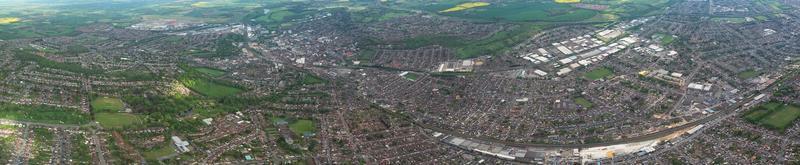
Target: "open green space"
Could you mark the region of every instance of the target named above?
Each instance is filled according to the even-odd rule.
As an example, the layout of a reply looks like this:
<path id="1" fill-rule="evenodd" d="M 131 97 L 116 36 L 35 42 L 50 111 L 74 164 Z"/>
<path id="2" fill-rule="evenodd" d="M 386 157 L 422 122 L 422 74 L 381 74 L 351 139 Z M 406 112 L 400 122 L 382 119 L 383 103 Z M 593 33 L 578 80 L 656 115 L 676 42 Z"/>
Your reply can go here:
<path id="1" fill-rule="evenodd" d="M 160 148 L 143 152 L 142 155 L 148 160 L 156 160 L 161 157 L 170 155 L 176 152 L 171 146 L 163 146 Z"/>
<path id="2" fill-rule="evenodd" d="M 800 108 L 796 105 L 789 105 L 778 102 L 770 102 L 763 104 L 756 107 L 744 114 L 744 117 L 747 121 L 758 124 L 771 129 L 780 130 L 784 130 L 790 126 L 800 115 Z"/>
<path id="3" fill-rule="evenodd" d="M 21 121 L 37 122 L 55 124 L 84 124 L 90 121 L 89 115 L 80 112 L 76 109 L 63 108 L 50 106 L 38 105 L 21 105 L 6 103 L 0 103 L 0 118 Z"/>
<path id="4" fill-rule="evenodd" d="M 372 8 L 367 8 L 367 9 L 356 11 L 351 11 L 350 16 L 354 22 L 367 23 L 390 20 L 391 19 L 410 15 L 410 12 L 406 11 L 378 8 L 380 9 Z"/>
<path id="5" fill-rule="evenodd" d="M 133 114 L 126 113 L 110 112 L 102 112 L 98 113 L 95 113 L 95 119 L 102 127 L 107 128 L 122 128 L 125 126 L 131 126 L 141 124 L 142 120 L 140 116 Z"/>
<path id="6" fill-rule="evenodd" d="M 588 100 L 583 97 L 578 97 L 574 99 L 574 102 L 579 105 L 580 105 L 585 108 L 587 108 L 587 109 L 592 107 L 593 105 L 593 103 L 592 103 Z"/>
<path id="7" fill-rule="evenodd" d="M 190 78 L 186 77 L 181 79 L 181 83 L 185 86 L 194 91 L 203 95 L 211 97 L 219 97 L 235 95 L 239 93 L 243 92 L 243 90 L 239 88 L 220 83 L 209 79 L 203 78 Z"/>
<path id="8" fill-rule="evenodd" d="M 590 71 L 584 74 L 584 78 L 585 77 L 592 80 L 597 80 L 613 76 L 613 71 L 608 68 L 604 67 L 602 67 Z"/>
<path id="9" fill-rule="evenodd" d="M 416 73 L 412 73 L 410 72 L 406 74 L 403 77 L 409 80 L 416 81 L 420 76 L 420 75 Z"/>
<path id="10" fill-rule="evenodd" d="M 118 112 L 124 109 L 124 103 L 119 98 L 105 97 L 98 97 L 93 100 L 90 105 L 91 105 L 93 111 L 97 112 L 101 111 L 112 112 Z"/>
<path id="11" fill-rule="evenodd" d="M 761 15 L 753 17 L 755 19 L 762 22 L 764 21 L 768 21 L 769 20 L 768 17 Z"/>
<path id="12" fill-rule="evenodd" d="M 659 33 L 657 34 L 655 34 L 654 37 L 656 39 L 663 45 L 668 45 L 675 41 L 675 36 L 669 34 Z"/>
<path id="13" fill-rule="evenodd" d="M 467 18 L 471 19 L 494 20 L 519 21 L 536 21 L 559 22 L 568 22 L 585 20 L 593 17 L 599 13 L 598 11 L 576 8 L 568 4 L 560 4 L 549 1 L 517 1 L 513 2 L 505 2 L 501 4 L 485 6 L 477 9 L 466 10 L 462 10 L 440 13 L 444 15 Z M 432 11 L 442 11 L 447 10 L 453 6 L 434 5 L 426 7 Z"/>
<path id="14" fill-rule="evenodd" d="M 288 123 L 288 126 L 292 132 L 299 136 L 301 136 L 305 134 L 306 133 L 315 133 L 316 130 L 315 125 L 313 120 L 305 119 L 300 119 L 290 118 L 279 116 L 273 116 L 269 119 L 274 123 L 272 124 L 276 124 L 280 122 L 284 122 Z"/>
<path id="15" fill-rule="evenodd" d="M 741 79 L 747 79 L 755 77 L 759 75 L 759 71 L 758 73 L 757 71 L 752 69 L 750 69 L 737 73 L 737 77 Z"/>
<path id="16" fill-rule="evenodd" d="M 219 74 L 218 72 L 210 70 L 205 70 L 210 72 L 204 72 L 198 69 L 198 67 L 194 67 L 184 64 L 180 64 L 179 67 L 187 72 L 180 76 L 179 81 L 182 85 L 202 95 L 212 97 L 222 97 L 235 95 L 240 93 L 245 90 L 241 87 L 236 85 L 222 80 L 214 79 L 210 77 L 214 74 Z"/>
<path id="17" fill-rule="evenodd" d="M 212 77 L 218 77 L 223 75 L 226 73 L 225 71 L 213 68 L 203 67 L 196 67 L 195 70 L 197 71 L 205 74 Z"/>
<path id="18" fill-rule="evenodd" d="M 32 50 L 28 49 L 22 50 L 17 50 L 13 53 L 15 53 L 15 59 L 28 62 L 33 62 L 43 67 L 55 69 L 68 71 L 77 73 L 98 74 L 103 72 L 97 69 L 91 68 L 83 68 L 80 64 L 76 63 L 64 63 L 50 60 L 46 58 L 32 53 Z"/>
<path id="19" fill-rule="evenodd" d="M 438 45 L 454 49 L 456 50 L 456 56 L 461 59 L 466 59 L 486 55 L 495 55 L 501 53 L 525 40 L 529 37 L 542 29 L 547 25 L 536 24 L 532 23 L 524 23 L 509 29 L 499 32 L 498 32 L 487 38 L 473 41 L 463 39 L 458 37 L 438 35 L 430 36 L 423 36 L 412 38 L 400 42 L 406 49 L 413 49 L 433 45 Z"/>
<path id="20" fill-rule="evenodd" d="M 313 133 L 316 131 L 315 130 L 314 122 L 311 120 L 300 119 L 302 120 L 297 120 L 291 123 L 289 123 L 289 127 L 291 131 L 299 135 L 303 135 L 307 133 Z"/>
<path id="21" fill-rule="evenodd" d="M 800 108 L 796 106 L 788 105 L 789 106 L 784 106 L 765 117 L 761 119 L 762 123 L 769 127 L 777 129 L 782 130 L 786 128 L 792 124 L 794 120 L 800 116 Z"/>
<path id="22" fill-rule="evenodd" d="M 323 79 L 319 77 L 312 74 L 304 74 L 301 79 L 300 82 L 302 85 L 310 85 L 326 83 L 326 80 Z"/>

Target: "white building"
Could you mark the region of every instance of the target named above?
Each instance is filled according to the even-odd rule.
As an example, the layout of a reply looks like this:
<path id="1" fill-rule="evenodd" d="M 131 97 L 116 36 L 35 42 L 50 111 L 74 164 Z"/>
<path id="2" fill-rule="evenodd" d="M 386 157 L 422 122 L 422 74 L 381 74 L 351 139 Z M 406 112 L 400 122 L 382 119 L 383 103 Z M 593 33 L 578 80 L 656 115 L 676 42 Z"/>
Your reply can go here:
<path id="1" fill-rule="evenodd" d="M 173 140 L 174 144 L 177 149 L 177 151 L 183 153 L 181 152 L 186 152 L 190 151 L 189 146 L 189 142 L 185 141 L 182 141 L 179 137 L 175 136 L 172 136 L 171 139 Z"/>

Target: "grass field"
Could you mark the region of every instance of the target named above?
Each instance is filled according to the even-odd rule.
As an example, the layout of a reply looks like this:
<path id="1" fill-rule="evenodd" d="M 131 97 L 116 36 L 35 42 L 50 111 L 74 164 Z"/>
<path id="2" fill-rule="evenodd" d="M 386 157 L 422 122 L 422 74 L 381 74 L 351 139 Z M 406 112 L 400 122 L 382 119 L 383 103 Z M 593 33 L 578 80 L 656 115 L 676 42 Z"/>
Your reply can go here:
<path id="1" fill-rule="evenodd" d="M 160 157 L 167 156 L 176 152 L 175 151 L 171 146 L 163 146 L 162 148 L 154 150 L 146 151 L 141 154 L 148 160 L 156 160 Z"/>
<path id="2" fill-rule="evenodd" d="M 109 112 L 117 112 L 121 111 L 124 107 L 124 104 L 121 99 L 117 98 L 105 97 L 98 97 L 93 100 L 90 105 L 91 105 L 93 111 L 98 112 L 102 111 Z"/>
<path id="3" fill-rule="evenodd" d="M 747 79 L 755 77 L 759 75 L 760 74 L 756 71 L 752 69 L 750 69 L 737 73 L 737 77 L 741 79 Z"/>
<path id="4" fill-rule="evenodd" d="M 663 45 L 668 45 L 675 41 L 676 38 L 672 35 L 660 33 L 659 33 L 655 35 L 659 40 L 659 42 Z"/>
<path id="5" fill-rule="evenodd" d="M 439 35 L 429 36 L 414 37 L 400 42 L 406 49 L 414 49 L 431 45 L 438 45 L 454 49 L 456 50 L 456 56 L 461 59 L 466 59 L 486 55 L 495 55 L 500 53 L 527 39 L 530 36 L 536 32 L 544 28 L 547 25 L 542 25 L 530 23 L 526 23 L 518 27 L 496 33 L 490 37 L 475 41 L 470 42 L 459 37 Z M 371 51 L 369 55 L 374 55 L 374 51 Z"/>
<path id="6" fill-rule="evenodd" d="M 315 128 L 314 123 L 312 120 L 307 120 L 301 119 L 303 120 L 297 120 L 292 123 L 289 124 L 289 127 L 291 131 L 299 135 L 303 135 L 305 133 L 313 133 L 315 132 Z"/>
<path id="7" fill-rule="evenodd" d="M 762 22 L 764 21 L 768 21 L 769 20 L 766 16 L 760 15 L 759 16 L 755 16 L 754 19 L 755 19 Z"/>
<path id="8" fill-rule="evenodd" d="M 102 127 L 107 128 L 121 128 L 124 126 L 129 126 L 139 124 L 141 123 L 141 118 L 137 115 L 126 113 L 118 113 L 102 112 L 100 113 L 96 113 L 95 115 L 95 119 Z"/>
<path id="9" fill-rule="evenodd" d="M 788 105 L 790 106 L 784 106 L 770 114 L 761 119 L 762 123 L 769 127 L 781 130 L 783 130 L 792 124 L 794 120 L 800 116 L 800 108 L 794 106 Z"/>
<path id="10" fill-rule="evenodd" d="M 464 10 L 464 9 L 452 11 L 451 7 L 444 4 L 440 4 L 417 7 L 423 10 L 434 11 L 441 11 L 440 13 L 447 16 L 452 16 L 470 19 L 489 20 L 493 21 L 497 20 L 514 21 L 535 21 L 558 22 L 567 22 L 587 20 L 600 13 L 598 11 L 576 8 L 568 4 L 557 3 L 550 1 L 515 1 L 513 2 L 504 2 L 500 4 L 495 4 L 484 6 L 474 10 Z"/>
<path id="11" fill-rule="evenodd" d="M 212 77 L 218 77 L 224 75 L 226 72 L 222 70 L 212 68 L 202 67 L 196 67 L 195 70 L 202 73 Z"/>
<path id="12" fill-rule="evenodd" d="M 63 108 L 50 106 L 38 105 L 21 105 L 5 103 L 0 103 L 0 118 L 13 120 L 55 124 L 83 124 L 90 121 L 90 116 L 80 112 L 76 109 Z"/>
<path id="13" fill-rule="evenodd" d="M 792 124 L 800 115 L 800 107 L 793 105 L 785 105 L 781 103 L 777 102 L 770 102 L 759 106 L 747 112 L 744 116 L 745 119 L 750 122 L 759 124 L 768 128 L 782 131 L 792 125 Z"/>
<path id="14" fill-rule="evenodd" d="M 420 76 L 419 74 L 413 73 L 407 73 L 407 74 L 403 76 L 405 78 L 409 80 L 416 81 Z"/>
<path id="15" fill-rule="evenodd" d="M 579 105 L 580 105 L 585 108 L 591 108 L 593 105 L 593 103 L 592 103 L 586 99 L 582 97 L 578 97 L 574 99 L 574 102 Z"/>
<path id="16" fill-rule="evenodd" d="M 301 84 L 304 85 L 311 85 L 324 83 L 327 82 L 323 79 L 314 75 L 310 74 L 305 74 L 300 81 Z"/>
<path id="17" fill-rule="evenodd" d="M 585 77 L 592 80 L 597 80 L 605 78 L 611 76 L 613 76 L 613 71 L 607 68 L 603 67 L 601 68 L 595 69 L 586 73 L 585 73 L 584 77 Z"/>
<path id="18" fill-rule="evenodd" d="M 444 10 L 440 11 L 441 13 L 450 12 L 454 12 L 458 11 L 465 10 L 478 7 L 489 6 L 490 4 L 491 3 L 483 2 L 469 2 L 467 3 L 463 3 L 454 7 Z"/>
<path id="19" fill-rule="evenodd" d="M 214 82 L 210 80 L 201 78 L 183 78 L 181 81 L 183 85 L 196 92 L 206 96 L 215 97 L 219 97 L 235 95 L 242 92 L 242 89 L 226 85 Z"/>

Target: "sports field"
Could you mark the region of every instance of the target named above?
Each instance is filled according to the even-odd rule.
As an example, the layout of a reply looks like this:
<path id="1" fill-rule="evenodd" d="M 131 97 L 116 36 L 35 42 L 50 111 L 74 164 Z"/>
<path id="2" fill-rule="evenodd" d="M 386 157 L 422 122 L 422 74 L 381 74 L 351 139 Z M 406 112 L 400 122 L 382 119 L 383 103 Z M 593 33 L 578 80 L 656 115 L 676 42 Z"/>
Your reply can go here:
<path id="1" fill-rule="evenodd" d="M 98 112 L 102 111 L 109 112 L 117 112 L 121 111 L 124 107 L 124 103 L 119 98 L 105 97 L 98 97 L 93 100 L 90 105 L 91 105 L 93 111 Z"/>
<path id="2" fill-rule="evenodd" d="M 782 131 L 792 125 L 792 124 L 800 115 L 800 108 L 796 105 L 788 105 L 777 102 L 770 102 L 763 105 L 761 105 L 748 112 L 744 116 L 744 118 L 749 121 L 769 128 Z"/>
<path id="3" fill-rule="evenodd" d="M 655 35 L 659 40 L 659 42 L 663 45 L 668 45 L 675 41 L 676 38 L 672 35 L 661 33 L 659 33 Z"/>
<path id="4" fill-rule="evenodd" d="M 148 160 L 156 160 L 160 157 L 167 156 L 172 154 L 176 152 L 175 151 L 172 146 L 161 146 L 163 147 L 158 149 L 147 151 L 145 151 L 142 155 Z"/>
<path id="5" fill-rule="evenodd" d="M 752 69 L 750 69 L 737 73 L 737 77 L 741 79 L 747 79 L 752 78 L 758 76 L 759 73 L 756 71 Z"/>
<path id="6" fill-rule="evenodd" d="M 291 131 L 299 135 L 302 135 L 306 133 L 314 133 L 315 129 L 314 122 L 311 120 L 307 120 L 301 119 L 303 120 L 297 120 L 294 122 L 289 124 L 289 127 Z"/>
<path id="7" fill-rule="evenodd" d="M 102 113 L 96 113 L 95 115 L 95 119 L 102 127 L 107 128 L 121 128 L 125 126 L 127 126 L 136 125 L 141 123 L 141 118 L 137 115 L 126 113 L 125 113 L 100 112 Z"/>
<path id="8" fill-rule="evenodd" d="M 409 80 L 416 81 L 420 76 L 419 74 L 413 73 L 407 73 L 407 74 L 403 76 L 405 78 Z"/>
<path id="9" fill-rule="evenodd" d="M 575 103 L 582 106 L 582 107 L 587 108 L 591 108 L 593 105 L 593 103 L 592 103 L 586 99 L 582 97 L 578 97 L 574 99 Z"/>
<path id="10" fill-rule="evenodd" d="M 212 81 L 207 79 L 201 78 L 195 78 L 193 79 L 189 78 L 185 78 L 181 80 L 183 85 L 196 92 L 206 96 L 215 97 L 219 97 L 235 95 L 242 92 L 243 90 L 238 88 L 218 83 Z"/>
<path id="11" fill-rule="evenodd" d="M 597 80 L 605 78 L 613 75 L 613 71 L 607 68 L 603 67 L 602 68 L 598 68 L 590 71 L 585 74 L 584 76 L 589 79 L 593 80 Z"/>

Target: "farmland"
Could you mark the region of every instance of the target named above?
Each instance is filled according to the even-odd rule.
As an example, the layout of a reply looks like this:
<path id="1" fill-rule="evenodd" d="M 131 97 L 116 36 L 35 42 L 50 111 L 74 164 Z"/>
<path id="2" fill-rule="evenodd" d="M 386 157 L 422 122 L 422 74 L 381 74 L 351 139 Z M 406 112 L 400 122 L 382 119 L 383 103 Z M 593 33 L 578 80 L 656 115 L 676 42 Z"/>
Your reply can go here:
<path id="1" fill-rule="evenodd" d="M 440 11 L 442 13 L 450 12 L 454 12 L 474 8 L 486 6 L 489 6 L 490 4 L 491 3 L 483 2 L 470 2 L 468 3 L 464 3 L 448 9 Z"/>
<path id="2" fill-rule="evenodd" d="M 0 25 L 5 24 L 9 24 L 14 23 L 20 21 L 20 19 L 19 18 L 11 17 L 3 17 L 5 18 L 0 18 Z"/>

